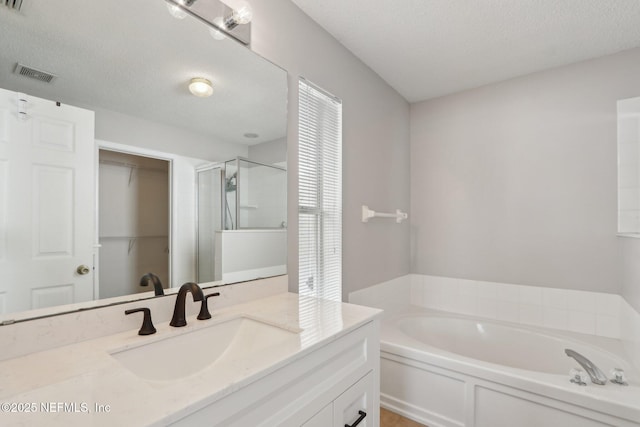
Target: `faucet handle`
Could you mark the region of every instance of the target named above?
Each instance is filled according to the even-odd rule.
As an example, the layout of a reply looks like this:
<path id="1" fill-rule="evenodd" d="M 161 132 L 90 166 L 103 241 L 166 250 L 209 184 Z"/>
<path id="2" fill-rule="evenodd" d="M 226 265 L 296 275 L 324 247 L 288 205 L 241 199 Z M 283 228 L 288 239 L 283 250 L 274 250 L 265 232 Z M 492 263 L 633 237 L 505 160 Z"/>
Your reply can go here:
<path id="1" fill-rule="evenodd" d="M 589 377 L 582 369 L 576 368 L 574 368 L 570 370 L 569 374 L 571 378 L 570 377 L 570 382 L 581 386 L 585 386 L 587 385 L 587 381 Z"/>
<path id="2" fill-rule="evenodd" d="M 619 385 L 628 386 L 628 382 L 626 380 L 624 372 L 621 368 L 613 368 L 610 373 L 612 377 L 610 380 L 610 382 L 614 383 Z"/>
<path id="3" fill-rule="evenodd" d="M 156 330 L 152 322 L 150 309 L 145 307 L 146 308 L 138 308 L 126 310 L 125 313 L 127 315 L 138 312 L 143 312 L 144 314 L 142 326 L 137 334 L 142 335 L 150 335 L 156 333 Z"/>
<path id="4" fill-rule="evenodd" d="M 209 297 L 219 296 L 220 295 L 219 291 L 208 295 L 205 295 L 201 303 L 201 307 L 200 312 L 197 317 L 198 320 L 204 320 L 209 319 L 212 317 L 208 309 L 208 304 L 207 302 Z"/>

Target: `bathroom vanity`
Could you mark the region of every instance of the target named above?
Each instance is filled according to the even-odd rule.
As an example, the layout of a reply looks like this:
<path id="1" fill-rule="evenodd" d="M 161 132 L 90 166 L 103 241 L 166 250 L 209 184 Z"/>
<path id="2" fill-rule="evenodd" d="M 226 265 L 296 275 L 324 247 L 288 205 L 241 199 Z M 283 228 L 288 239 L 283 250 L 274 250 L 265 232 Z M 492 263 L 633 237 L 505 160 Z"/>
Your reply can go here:
<path id="1" fill-rule="evenodd" d="M 138 336 L 138 328 L 15 357 L 0 362 L 0 424 L 4 426 L 86 426 L 166 426 L 337 426 L 352 425 L 362 418 L 358 426 L 378 427 L 379 385 L 379 310 L 284 293 L 212 310 L 212 319 L 200 321 L 188 313 L 186 327 L 172 327 L 166 322 L 156 322 L 157 334 Z M 188 299 L 187 305 L 200 305 Z"/>

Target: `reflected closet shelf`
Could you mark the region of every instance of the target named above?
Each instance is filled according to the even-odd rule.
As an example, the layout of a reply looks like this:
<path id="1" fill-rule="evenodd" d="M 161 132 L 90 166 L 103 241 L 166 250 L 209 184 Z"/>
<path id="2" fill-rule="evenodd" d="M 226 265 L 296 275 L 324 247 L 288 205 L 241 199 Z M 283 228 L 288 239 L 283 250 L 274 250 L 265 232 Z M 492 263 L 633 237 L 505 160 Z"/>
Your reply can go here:
<path id="1" fill-rule="evenodd" d="M 128 245 L 127 254 L 131 254 L 138 239 L 168 239 L 168 235 L 139 235 L 137 236 L 100 236 L 99 241 L 103 243 L 107 241 L 124 241 L 128 240 Z M 169 253 L 169 249 L 165 242 L 161 241 L 153 244 L 157 246 L 159 244 L 164 248 L 164 252 L 168 254 Z"/>

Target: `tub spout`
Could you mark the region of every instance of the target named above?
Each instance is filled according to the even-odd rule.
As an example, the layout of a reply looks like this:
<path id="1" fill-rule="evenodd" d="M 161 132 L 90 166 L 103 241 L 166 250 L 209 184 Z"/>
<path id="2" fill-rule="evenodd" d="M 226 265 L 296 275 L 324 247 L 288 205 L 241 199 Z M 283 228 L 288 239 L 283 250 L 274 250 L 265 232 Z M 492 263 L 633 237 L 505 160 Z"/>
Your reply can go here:
<path id="1" fill-rule="evenodd" d="M 579 353 L 573 350 L 569 349 L 565 349 L 565 354 L 570 357 L 576 360 L 588 374 L 592 383 L 600 385 L 605 385 L 607 381 L 607 377 L 605 375 L 595 364 L 585 357 Z"/>

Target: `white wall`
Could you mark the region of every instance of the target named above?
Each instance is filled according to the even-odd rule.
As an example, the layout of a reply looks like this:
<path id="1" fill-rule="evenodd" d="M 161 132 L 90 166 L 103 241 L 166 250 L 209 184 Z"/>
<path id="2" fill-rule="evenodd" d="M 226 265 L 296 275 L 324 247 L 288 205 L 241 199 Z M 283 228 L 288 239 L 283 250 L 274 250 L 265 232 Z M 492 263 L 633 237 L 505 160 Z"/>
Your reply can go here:
<path id="1" fill-rule="evenodd" d="M 286 136 L 282 138 L 254 145 L 248 147 L 248 159 L 261 163 L 268 164 L 279 164 L 286 161 L 287 155 L 287 141 Z"/>
<path id="2" fill-rule="evenodd" d="M 246 157 L 248 153 L 248 147 L 243 145 L 230 143 L 222 141 L 212 141 L 210 137 L 183 129 L 112 111 L 91 107 L 86 107 L 95 111 L 96 115 L 95 133 L 97 139 L 109 141 L 151 149 L 193 158 L 207 159 L 212 162 L 217 162 L 231 159 L 240 156 Z"/>
<path id="3" fill-rule="evenodd" d="M 286 230 L 234 230 L 232 231 L 219 231 L 215 233 L 216 244 L 215 259 L 216 266 L 220 265 L 221 280 L 226 283 L 233 283 L 278 275 L 286 274 L 287 263 Z"/>
<path id="4" fill-rule="evenodd" d="M 399 225 L 392 222 L 373 221 L 364 225 L 360 220 L 360 206 L 364 203 L 377 210 L 409 209 L 409 147 L 409 104 L 370 69 L 288 0 L 252 0 L 253 15 L 252 28 L 252 50 L 289 71 L 288 138 L 288 269 L 291 290 L 297 291 L 298 234 L 297 229 L 297 180 L 298 76 L 303 76 L 342 99 L 343 106 L 343 295 L 345 300 L 349 292 L 407 274 L 409 270 L 409 227 L 407 223 Z"/>
<path id="5" fill-rule="evenodd" d="M 618 293 L 624 289 L 625 296 L 638 298 L 640 258 L 636 257 L 623 276 L 634 277 L 633 282 L 621 287 L 619 260 L 631 251 L 640 254 L 636 244 L 617 239 L 616 160 L 616 100 L 640 95 L 640 48 L 625 52 L 515 79 L 412 105 L 411 110 L 411 188 L 412 272 L 425 274 L 529 285 Z"/>

